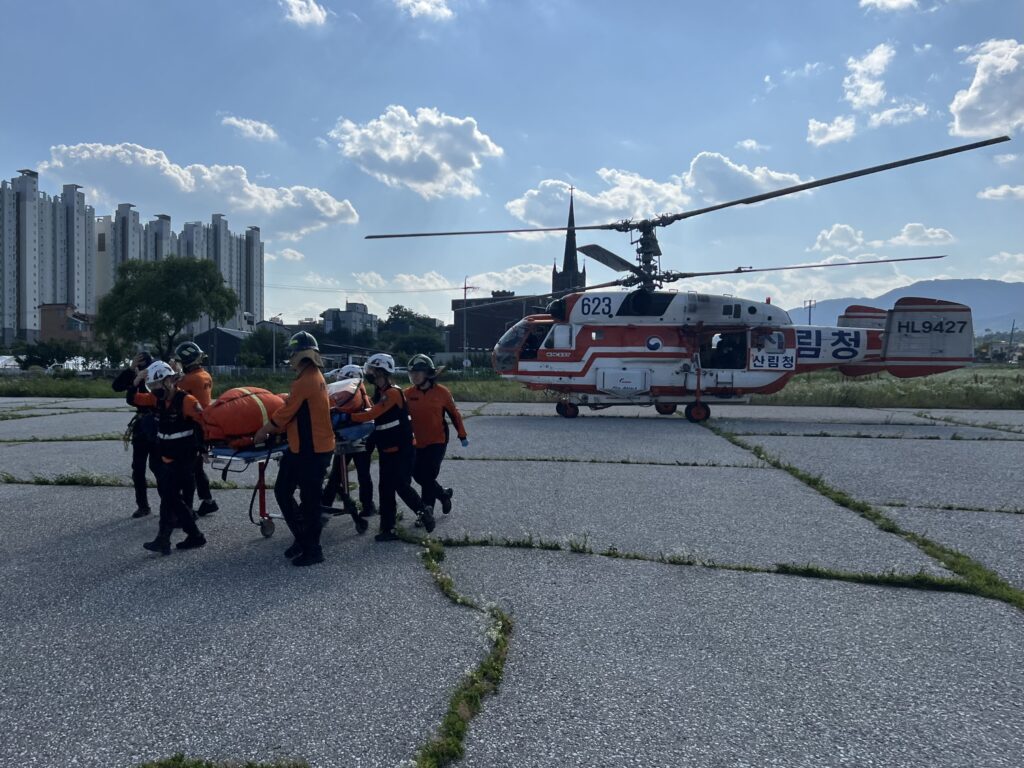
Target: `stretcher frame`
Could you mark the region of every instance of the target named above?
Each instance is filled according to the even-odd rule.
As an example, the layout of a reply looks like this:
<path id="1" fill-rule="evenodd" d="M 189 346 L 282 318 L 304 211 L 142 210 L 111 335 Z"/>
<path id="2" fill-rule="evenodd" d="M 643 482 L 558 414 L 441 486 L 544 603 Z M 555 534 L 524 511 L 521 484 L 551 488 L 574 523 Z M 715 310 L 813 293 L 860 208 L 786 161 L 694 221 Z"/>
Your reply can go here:
<path id="1" fill-rule="evenodd" d="M 285 441 L 241 449 L 233 448 L 227 445 L 210 445 L 211 467 L 221 472 L 222 479 L 226 480 L 228 474 L 244 472 L 253 463 L 257 464 L 258 478 L 249 504 L 248 515 L 250 523 L 258 526 L 264 539 L 272 537 L 275 530 L 275 519 L 284 519 L 280 512 L 272 513 L 268 511 L 266 500 L 266 468 L 271 460 L 279 461 L 288 447 Z M 335 430 L 335 454 L 344 455 L 366 451 L 366 440 L 373 431 L 373 421 L 366 424 L 355 425 Z M 324 524 L 330 517 L 347 514 L 352 517 L 358 534 L 365 533 L 369 523 L 353 509 L 336 509 L 332 506 L 320 506 Z M 344 488 L 348 491 L 348 462 L 342 462 L 344 469 Z M 258 499 L 258 515 L 254 516 L 254 506 Z"/>

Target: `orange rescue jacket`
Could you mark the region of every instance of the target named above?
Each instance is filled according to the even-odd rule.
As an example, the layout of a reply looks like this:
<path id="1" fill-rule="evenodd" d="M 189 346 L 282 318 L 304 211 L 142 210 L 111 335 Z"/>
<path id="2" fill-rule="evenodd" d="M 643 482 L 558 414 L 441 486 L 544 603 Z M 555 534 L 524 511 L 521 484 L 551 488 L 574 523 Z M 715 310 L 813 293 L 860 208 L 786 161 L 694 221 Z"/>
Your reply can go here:
<path id="1" fill-rule="evenodd" d="M 210 405 L 212 398 L 212 376 L 204 369 L 200 367 L 185 374 L 182 379 L 178 381 L 176 386 L 194 397 L 204 409 Z"/>
<path id="2" fill-rule="evenodd" d="M 330 416 L 330 403 L 324 378 L 318 366 L 308 364 L 298 374 L 292 383 L 289 396 L 284 406 L 274 413 L 269 422 L 278 427 L 287 426 L 287 436 L 290 452 L 295 453 L 309 454 L 332 452 L 335 446 L 335 439 Z"/>
<path id="3" fill-rule="evenodd" d="M 436 444 L 447 444 L 449 437 L 449 430 L 445 415 L 449 417 L 454 425 L 459 439 L 465 439 L 467 435 L 461 415 L 456 406 L 450 391 L 442 385 L 433 382 L 425 391 L 413 385 L 404 390 L 413 429 L 415 445 L 420 448 Z"/>

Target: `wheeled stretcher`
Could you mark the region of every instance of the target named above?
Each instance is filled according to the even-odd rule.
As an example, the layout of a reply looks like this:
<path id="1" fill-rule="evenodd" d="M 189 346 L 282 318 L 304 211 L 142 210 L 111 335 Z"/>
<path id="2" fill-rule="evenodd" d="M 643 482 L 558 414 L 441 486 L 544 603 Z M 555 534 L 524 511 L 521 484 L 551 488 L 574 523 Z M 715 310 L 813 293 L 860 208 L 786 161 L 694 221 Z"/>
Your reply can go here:
<path id="1" fill-rule="evenodd" d="M 257 464 L 258 478 L 248 508 L 249 522 L 258 526 L 262 535 L 267 539 L 273 535 L 275 528 L 274 519 L 284 519 L 281 513 L 268 513 L 266 499 L 266 468 L 271 460 L 279 461 L 282 455 L 289 448 L 284 440 L 262 446 L 239 448 L 221 444 L 210 445 L 211 467 L 221 472 L 222 478 L 226 480 L 228 474 L 244 472 L 253 463 Z M 374 429 L 373 421 L 363 424 L 347 426 L 335 429 L 336 444 L 334 453 L 343 454 L 362 452 L 366 449 L 366 440 Z M 321 507 L 321 512 L 327 518 L 344 514 L 352 515 L 358 534 L 365 532 L 369 523 L 352 510 L 339 510 L 332 507 Z M 345 482 L 347 487 L 347 464 Z"/>

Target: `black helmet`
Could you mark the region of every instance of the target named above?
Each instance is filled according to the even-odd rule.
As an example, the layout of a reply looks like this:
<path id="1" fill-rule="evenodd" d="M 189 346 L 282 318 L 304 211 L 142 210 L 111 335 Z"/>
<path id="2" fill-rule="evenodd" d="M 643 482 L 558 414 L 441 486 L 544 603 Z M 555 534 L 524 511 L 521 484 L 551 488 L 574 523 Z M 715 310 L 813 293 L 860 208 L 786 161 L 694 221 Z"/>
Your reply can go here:
<path id="1" fill-rule="evenodd" d="M 202 349 L 194 342 L 190 341 L 186 341 L 178 345 L 175 349 L 174 355 L 181 363 L 183 367 L 189 367 L 202 362 L 207 357 Z"/>
<path id="2" fill-rule="evenodd" d="M 298 352 L 306 350 L 311 350 L 319 352 L 317 341 L 313 335 L 304 331 L 300 331 L 291 336 L 286 345 L 286 349 L 289 355 L 293 355 Z"/>
<path id="3" fill-rule="evenodd" d="M 416 354 L 408 361 L 407 368 L 408 371 L 419 371 L 425 373 L 429 376 L 433 376 L 437 373 L 435 367 L 430 357 L 424 354 Z"/>

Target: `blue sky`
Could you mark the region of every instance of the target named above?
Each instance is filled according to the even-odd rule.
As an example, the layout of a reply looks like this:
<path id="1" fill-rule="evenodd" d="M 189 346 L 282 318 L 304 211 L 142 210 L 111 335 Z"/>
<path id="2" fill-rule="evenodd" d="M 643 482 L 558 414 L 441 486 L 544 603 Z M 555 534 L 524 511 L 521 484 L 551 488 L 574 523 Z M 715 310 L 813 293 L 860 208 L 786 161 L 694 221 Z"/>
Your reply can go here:
<path id="1" fill-rule="evenodd" d="M 39 167 L 42 189 L 55 194 L 62 183 L 78 182 L 101 214 L 123 201 L 136 203 L 143 220 L 170 213 L 175 226 L 222 211 L 236 231 L 259 224 L 268 245 L 266 309 L 291 321 L 352 300 L 363 301 L 382 314 L 395 302 L 449 320 L 453 284 L 529 293 L 550 289 L 550 265 L 562 255 L 562 238 L 494 236 L 367 242 L 366 233 L 564 225 L 569 185 L 575 186 L 579 225 L 684 210 L 1007 133 L 1012 142 L 767 203 L 708 214 L 659 230 L 665 268 L 693 271 L 947 253 L 946 261 L 779 273 L 675 285 L 799 306 L 805 298 L 876 295 L 902 284 L 935 277 L 987 277 L 1024 281 L 1024 130 L 1024 3 L 1001 0 L 853 0 L 705 3 L 580 0 L 178 0 L 173 2 L 0 0 L 5 33 L 0 83 L 0 175 Z M 579 234 L 580 244 L 593 241 L 628 258 L 633 254 L 625 234 Z M 588 262 L 591 283 L 615 278 L 607 268 Z"/>

